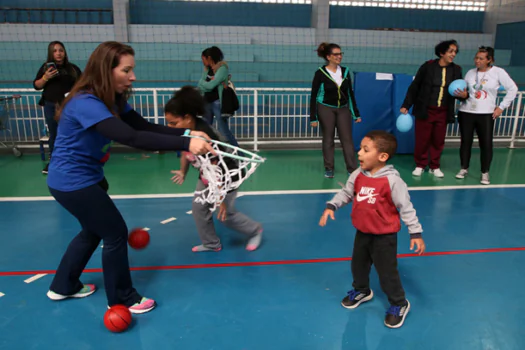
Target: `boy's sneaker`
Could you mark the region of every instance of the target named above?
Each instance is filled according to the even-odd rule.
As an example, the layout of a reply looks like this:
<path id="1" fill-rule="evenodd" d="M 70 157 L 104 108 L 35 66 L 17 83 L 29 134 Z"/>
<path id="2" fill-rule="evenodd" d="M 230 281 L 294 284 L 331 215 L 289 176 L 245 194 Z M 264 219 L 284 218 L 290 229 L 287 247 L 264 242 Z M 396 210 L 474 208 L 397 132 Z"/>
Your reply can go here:
<path id="1" fill-rule="evenodd" d="M 325 170 L 325 172 L 324 177 L 327 178 L 333 178 L 334 176 L 334 171 L 332 170 Z"/>
<path id="2" fill-rule="evenodd" d="M 372 299 L 373 297 L 373 293 L 372 289 L 368 294 L 354 290 L 350 290 L 352 291 L 349 291 L 347 296 L 341 302 L 342 306 L 348 309 L 352 309 L 357 308 L 360 304 L 368 301 Z"/>
<path id="3" fill-rule="evenodd" d="M 457 174 L 455 177 L 458 179 L 464 179 L 468 173 L 468 169 L 461 169 Z"/>
<path id="4" fill-rule="evenodd" d="M 148 299 L 150 298 L 143 297 L 140 302 L 138 302 L 128 308 L 130 312 L 136 314 L 140 314 L 148 312 L 155 308 L 157 304 L 156 303 L 153 299 Z"/>
<path id="5" fill-rule="evenodd" d="M 406 305 L 402 306 L 397 306 L 391 305 L 386 315 L 384 323 L 386 327 L 393 328 L 398 328 L 402 326 L 407 315 L 410 309 L 410 304 L 408 300 L 406 300 Z"/>
<path id="6" fill-rule="evenodd" d="M 84 284 L 82 289 L 78 292 L 72 295 L 62 295 L 54 292 L 50 290 L 47 293 L 48 298 L 55 301 L 67 299 L 65 298 L 83 298 L 88 296 L 92 294 L 96 291 L 96 286 L 93 284 Z"/>

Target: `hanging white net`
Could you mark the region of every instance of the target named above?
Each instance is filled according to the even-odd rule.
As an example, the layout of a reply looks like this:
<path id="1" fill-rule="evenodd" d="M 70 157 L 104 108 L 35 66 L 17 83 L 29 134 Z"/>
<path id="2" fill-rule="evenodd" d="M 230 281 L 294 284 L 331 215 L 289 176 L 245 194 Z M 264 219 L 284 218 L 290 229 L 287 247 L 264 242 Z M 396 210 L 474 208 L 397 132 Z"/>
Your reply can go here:
<path id="1" fill-rule="evenodd" d="M 220 141 L 214 140 L 210 141 L 217 155 L 209 153 L 202 155 L 192 157 L 192 165 L 200 170 L 203 183 L 208 186 L 204 190 L 200 191 L 195 191 L 196 196 L 195 202 L 203 204 L 210 204 L 212 213 L 220 205 L 225 198 L 228 192 L 237 189 L 249 177 L 253 174 L 259 165 L 265 161 L 265 159 L 256 154 Z"/>

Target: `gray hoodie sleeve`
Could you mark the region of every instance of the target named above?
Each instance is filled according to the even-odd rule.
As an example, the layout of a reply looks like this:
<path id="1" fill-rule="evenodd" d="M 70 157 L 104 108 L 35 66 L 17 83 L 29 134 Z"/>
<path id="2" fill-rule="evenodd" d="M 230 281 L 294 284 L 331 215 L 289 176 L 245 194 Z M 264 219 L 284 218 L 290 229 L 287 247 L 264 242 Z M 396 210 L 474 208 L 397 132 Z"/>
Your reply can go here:
<path id="1" fill-rule="evenodd" d="M 407 227 L 412 238 L 420 238 L 421 234 L 423 231 L 421 224 L 420 224 L 414 208 L 411 202 L 407 186 L 405 182 L 397 175 L 388 175 L 388 179 L 391 187 L 391 194 L 393 202 L 400 213 L 401 218 Z"/>
<path id="2" fill-rule="evenodd" d="M 354 183 L 356 178 L 361 171 L 359 168 L 353 172 L 349 177 L 344 188 L 333 197 L 327 204 L 328 209 L 336 210 L 349 203 L 353 200 L 354 196 Z"/>

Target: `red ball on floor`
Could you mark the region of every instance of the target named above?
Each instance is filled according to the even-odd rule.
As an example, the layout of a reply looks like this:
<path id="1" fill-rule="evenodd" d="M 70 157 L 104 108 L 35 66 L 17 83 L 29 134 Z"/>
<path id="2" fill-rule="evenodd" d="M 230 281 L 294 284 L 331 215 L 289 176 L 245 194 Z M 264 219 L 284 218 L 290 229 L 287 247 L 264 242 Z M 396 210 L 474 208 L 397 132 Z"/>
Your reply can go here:
<path id="1" fill-rule="evenodd" d="M 127 307 L 123 305 L 115 305 L 106 311 L 104 318 L 104 324 L 109 331 L 113 332 L 118 333 L 126 330 L 131 323 L 132 319 L 131 313 Z"/>
<path id="2" fill-rule="evenodd" d="M 128 239 L 128 243 L 132 248 L 137 249 L 142 249 L 146 247 L 149 243 L 150 239 L 150 236 L 148 232 L 140 228 L 135 228 L 137 229 L 133 229 L 129 235 Z"/>

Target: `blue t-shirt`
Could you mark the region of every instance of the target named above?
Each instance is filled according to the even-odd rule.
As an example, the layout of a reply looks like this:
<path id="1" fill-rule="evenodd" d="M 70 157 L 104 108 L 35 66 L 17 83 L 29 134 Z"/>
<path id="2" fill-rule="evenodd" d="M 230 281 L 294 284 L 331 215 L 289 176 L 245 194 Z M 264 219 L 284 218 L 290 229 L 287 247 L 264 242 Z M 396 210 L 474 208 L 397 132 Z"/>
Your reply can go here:
<path id="1" fill-rule="evenodd" d="M 72 98 L 63 109 L 58 125 L 58 131 L 49 167 L 47 181 L 48 186 L 54 189 L 65 192 L 73 191 L 88 187 L 101 181 L 104 177 L 103 166 L 109 158 L 112 141 L 97 132 L 93 126 L 104 120 L 114 116 L 100 99 L 91 94 L 79 94 Z M 127 103 L 123 114 L 133 109 Z"/>

